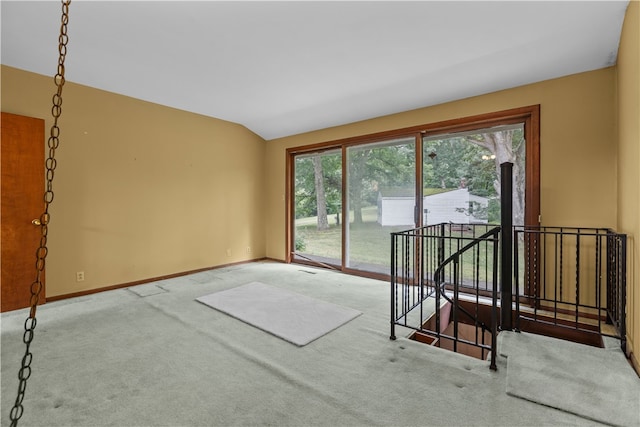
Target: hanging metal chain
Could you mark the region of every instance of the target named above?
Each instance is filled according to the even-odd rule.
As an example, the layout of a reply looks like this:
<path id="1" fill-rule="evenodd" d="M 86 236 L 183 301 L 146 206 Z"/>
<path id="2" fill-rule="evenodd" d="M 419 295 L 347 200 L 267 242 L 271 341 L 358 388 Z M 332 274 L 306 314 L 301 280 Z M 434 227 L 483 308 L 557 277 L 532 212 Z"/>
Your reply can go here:
<path id="1" fill-rule="evenodd" d="M 62 0 L 62 12 L 58 51 L 59 55 L 57 70 L 54 80 L 57 90 L 52 99 L 52 110 L 53 122 L 47 144 L 49 149 L 48 156 L 45 162 L 46 172 L 45 190 L 43 198 L 45 207 L 39 219 L 41 230 L 40 244 L 36 251 L 36 260 L 35 264 L 36 274 L 35 280 L 31 285 L 30 311 L 24 325 L 23 341 L 26 347 L 21 362 L 21 367 L 18 374 L 19 383 L 17 397 L 10 413 L 11 426 L 16 426 L 24 411 L 23 403 L 27 382 L 32 372 L 31 365 L 33 358 L 30 347 L 34 337 L 34 331 L 36 327 L 36 311 L 43 285 L 45 262 L 48 251 L 47 246 L 47 241 L 49 217 L 49 207 L 54 198 L 53 185 L 53 180 L 57 163 L 55 159 L 55 152 L 59 145 L 60 129 L 58 125 L 58 120 L 62 112 L 62 91 L 65 80 L 65 69 L 64 64 L 66 56 L 68 39 L 67 32 L 69 5 L 72 0 Z"/>

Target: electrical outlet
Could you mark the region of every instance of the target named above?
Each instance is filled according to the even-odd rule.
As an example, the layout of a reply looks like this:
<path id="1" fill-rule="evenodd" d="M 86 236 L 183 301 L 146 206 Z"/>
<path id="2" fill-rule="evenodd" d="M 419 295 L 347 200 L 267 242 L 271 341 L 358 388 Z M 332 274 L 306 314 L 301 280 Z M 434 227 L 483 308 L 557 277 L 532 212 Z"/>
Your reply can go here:
<path id="1" fill-rule="evenodd" d="M 252 252 L 252 250 L 250 246 L 249 245 L 246 249 L 246 253 L 249 254 L 253 253 Z"/>
<path id="2" fill-rule="evenodd" d="M 227 249 L 226 252 L 227 257 L 231 257 L 232 253 L 231 249 Z"/>
<path id="3" fill-rule="evenodd" d="M 81 282 L 85 280 L 85 276 L 83 271 L 80 271 L 76 273 L 76 280 L 77 282 Z"/>

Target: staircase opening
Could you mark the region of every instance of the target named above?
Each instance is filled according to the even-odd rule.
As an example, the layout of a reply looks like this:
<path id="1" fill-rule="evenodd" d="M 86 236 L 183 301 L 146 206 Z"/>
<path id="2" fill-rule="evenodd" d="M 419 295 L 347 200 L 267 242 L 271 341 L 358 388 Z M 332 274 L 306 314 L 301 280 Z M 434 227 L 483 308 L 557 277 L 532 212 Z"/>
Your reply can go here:
<path id="1" fill-rule="evenodd" d="M 396 327 L 409 328 L 409 338 L 430 345 L 490 361 L 490 369 L 495 369 L 497 335 L 499 330 L 514 330 L 543 335 L 598 347 L 604 347 L 604 336 L 619 339 L 622 350 L 626 353 L 626 235 L 604 228 L 528 226 L 512 226 L 509 220 L 510 205 L 502 199 L 502 212 L 506 214 L 501 227 L 492 227 L 485 224 L 437 224 L 391 234 L 391 339 L 396 339 Z M 502 182 L 510 182 L 508 174 L 502 177 Z"/>
<path id="2" fill-rule="evenodd" d="M 498 284 L 498 238 L 501 228 L 480 224 L 439 224 L 392 234 L 391 287 L 391 339 L 395 339 L 396 326 L 412 329 L 414 339 L 439 347 L 491 360 L 491 368 L 496 369 L 497 304 Z M 480 318 L 478 311 L 480 299 L 486 299 L 488 294 L 491 302 L 489 319 Z M 470 299 L 474 302 L 469 306 L 461 303 L 462 299 Z"/>
<path id="3" fill-rule="evenodd" d="M 533 309 L 521 306 L 520 321 L 518 331 L 532 333 L 565 340 L 600 348 L 604 348 L 603 336 L 615 336 L 615 329 L 610 325 L 605 326 L 606 330 L 602 336 L 598 330 L 597 320 L 589 317 L 581 317 L 577 324 L 565 315 L 538 310 L 536 322 L 527 318 L 533 314 Z M 414 331 L 409 335 L 409 339 L 448 350 L 454 351 L 453 340 L 445 337 L 454 335 L 454 324 L 450 320 L 441 331 L 444 336 L 436 337 L 435 328 L 435 313 L 425 321 L 420 330 Z M 489 331 L 476 331 L 476 325 L 470 319 L 464 318 L 458 324 L 460 338 L 466 341 L 474 341 L 476 333 L 483 333 L 484 342 L 490 343 L 491 337 Z M 479 347 L 460 342 L 456 352 L 485 361 L 489 353 Z M 486 300 L 478 302 L 477 309 L 480 321 L 486 324 L 491 324 L 491 302 Z M 476 310 L 476 301 L 461 299 L 458 303 L 469 312 Z M 445 318 L 450 319 L 451 304 L 447 301 L 441 310 Z M 514 310 L 513 315 L 515 319 L 517 314 Z M 428 335 L 424 330 L 432 332 Z"/>
<path id="4" fill-rule="evenodd" d="M 490 353 L 490 349 L 484 348 L 471 343 L 475 343 L 476 339 L 481 343 L 489 345 L 492 339 L 491 332 L 480 329 L 469 319 L 464 318 L 459 321 L 456 326 L 454 322 L 450 321 L 451 311 L 451 303 L 447 302 L 442 307 L 443 316 L 446 320 L 442 322 L 440 334 L 435 334 L 435 314 L 428 319 L 423 325 L 421 330 L 415 331 L 409 336 L 409 339 L 447 350 L 452 351 L 482 360 L 486 360 Z M 488 319 L 484 319 L 486 324 L 491 324 L 490 315 Z M 424 330 L 434 332 L 434 334 L 426 334 Z M 487 304 L 486 308 L 490 311 L 491 306 Z M 458 336 L 459 340 L 452 338 L 448 338 Z M 468 309 L 472 310 L 474 308 L 469 305 Z M 481 333 L 480 337 L 476 336 Z"/>

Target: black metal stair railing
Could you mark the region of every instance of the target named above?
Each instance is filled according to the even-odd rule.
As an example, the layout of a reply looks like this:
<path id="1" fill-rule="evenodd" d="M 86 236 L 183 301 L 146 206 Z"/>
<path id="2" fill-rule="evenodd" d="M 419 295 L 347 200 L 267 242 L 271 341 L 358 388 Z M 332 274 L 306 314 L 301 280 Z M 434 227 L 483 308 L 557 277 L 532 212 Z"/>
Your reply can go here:
<path id="1" fill-rule="evenodd" d="M 400 326 L 412 330 L 415 339 L 455 351 L 466 352 L 472 346 L 481 353 L 475 357 L 485 358 L 488 353 L 495 362 L 495 344 L 497 328 L 538 333 L 601 347 L 605 336 L 619 339 L 622 350 L 626 352 L 626 294 L 627 236 L 606 228 L 553 227 L 542 226 L 512 227 L 512 233 L 502 233 L 500 227 L 491 228 L 487 225 L 439 224 L 391 234 L 391 338 L 395 339 L 396 327 Z M 508 234 L 514 246 L 509 251 L 513 264 L 509 264 L 509 281 L 498 280 L 498 261 L 504 249 L 504 237 Z M 506 264 L 500 261 L 501 271 Z M 496 310 L 501 314 L 496 321 Z"/>
<path id="2" fill-rule="evenodd" d="M 596 343 L 602 335 L 620 339 L 622 350 L 626 351 L 626 321 L 625 317 L 626 295 L 626 236 L 605 228 L 548 227 L 544 226 L 532 227 L 514 227 L 514 286 L 516 291 L 515 304 L 515 329 L 520 330 L 529 324 L 541 324 L 574 331 L 583 335 L 592 334 Z"/>
<path id="3" fill-rule="evenodd" d="M 490 368 L 496 370 L 497 342 L 497 327 L 498 275 L 498 244 L 500 227 L 495 227 L 463 246 L 441 263 L 434 273 L 434 280 L 436 287 L 436 301 L 441 297 L 451 304 L 453 332 L 452 340 L 453 344 L 453 351 L 457 352 L 460 343 L 479 347 L 490 352 L 491 357 Z M 473 256 L 479 258 L 481 244 L 491 242 L 492 246 L 491 314 L 490 325 L 480 318 L 479 286 L 475 286 L 475 300 L 473 306 L 476 310 L 472 313 L 461 304 L 460 293 L 462 273 L 461 268 L 464 254 L 469 251 L 473 251 Z M 476 338 L 474 342 L 460 336 L 459 325 L 460 315 L 466 316 L 466 320 L 473 322 L 476 329 Z M 449 264 L 453 266 L 453 273 L 452 282 L 447 282 L 443 273 Z M 436 330 L 440 331 L 440 305 L 436 303 Z M 476 278 L 480 278 L 480 262 L 473 263 Z M 490 344 L 485 343 L 484 332 L 488 332 L 490 336 Z M 482 341 L 478 340 L 477 330 L 481 331 Z M 452 288 L 453 293 L 448 292 L 448 287 Z"/>
<path id="4" fill-rule="evenodd" d="M 606 263 L 607 281 L 606 299 L 607 315 L 607 322 L 614 326 L 621 341 L 621 348 L 626 355 L 626 314 L 627 264 L 627 235 L 609 231 L 607 238 L 607 259 Z"/>
<path id="5" fill-rule="evenodd" d="M 391 339 L 395 339 L 395 327 L 401 326 L 412 330 L 424 337 L 431 337 L 434 345 L 485 359 L 491 353 L 491 368 L 495 369 L 496 354 L 498 275 L 498 238 L 501 228 L 484 224 L 439 224 L 390 234 L 392 255 L 391 266 Z M 480 311 L 481 307 L 493 307 L 489 313 Z"/>

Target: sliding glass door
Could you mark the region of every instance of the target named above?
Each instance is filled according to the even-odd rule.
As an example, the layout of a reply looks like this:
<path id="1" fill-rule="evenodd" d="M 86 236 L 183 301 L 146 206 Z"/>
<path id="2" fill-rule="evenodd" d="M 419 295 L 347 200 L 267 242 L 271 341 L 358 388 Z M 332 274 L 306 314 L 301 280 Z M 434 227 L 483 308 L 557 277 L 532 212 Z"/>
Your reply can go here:
<path id="1" fill-rule="evenodd" d="M 505 162 L 513 163 L 513 225 L 536 226 L 539 222 L 539 107 L 532 106 L 400 130 L 393 133 L 378 134 L 287 149 L 287 213 L 288 219 L 287 260 L 327 266 L 373 277 L 388 276 L 390 268 L 390 232 L 437 224 L 447 224 L 458 233 L 478 233 L 500 222 L 500 165 Z M 521 267 L 528 264 L 522 260 Z"/>
<path id="2" fill-rule="evenodd" d="M 321 264 L 341 266 L 342 262 L 342 233 L 341 229 L 342 203 L 342 158 L 341 149 L 301 155 L 295 157 L 294 166 L 295 176 L 293 189 L 294 209 L 294 227 L 292 251 L 295 259 L 299 259 Z"/>
<path id="3" fill-rule="evenodd" d="M 416 143 L 412 137 L 346 147 L 347 169 L 347 203 L 345 227 L 345 268 L 378 273 L 389 274 L 390 262 L 390 232 L 412 228 L 416 225 L 415 221 L 416 191 Z"/>
<path id="4" fill-rule="evenodd" d="M 449 224 L 447 232 L 452 235 L 468 238 L 478 236 L 501 223 L 501 207 L 500 200 L 501 182 L 500 165 L 505 162 L 513 163 L 513 225 L 520 226 L 525 225 L 526 149 L 523 123 L 513 124 L 462 132 L 427 136 L 423 138 L 423 165 L 422 169 L 423 183 L 423 225 Z M 467 252 L 463 257 L 461 265 L 468 269 L 475 264 L 472 257 L 479 257 L 487 269 L 487 277 L 491 277 L 491 263 L 486 261 L 492 257 L 492 252 Z M 463 284 L 463 286 L 480 287 L 481 290 L 489 291 L 489 283 L 479 280 Z M 520 283 L 524 284 L 525 261 L 523 257 L 519 262 Z M 520 245 L 519 255 L 524 253 L 523 241 L 513 242 Z M 472 272 L 466 272 L 470 277 Z"/>

